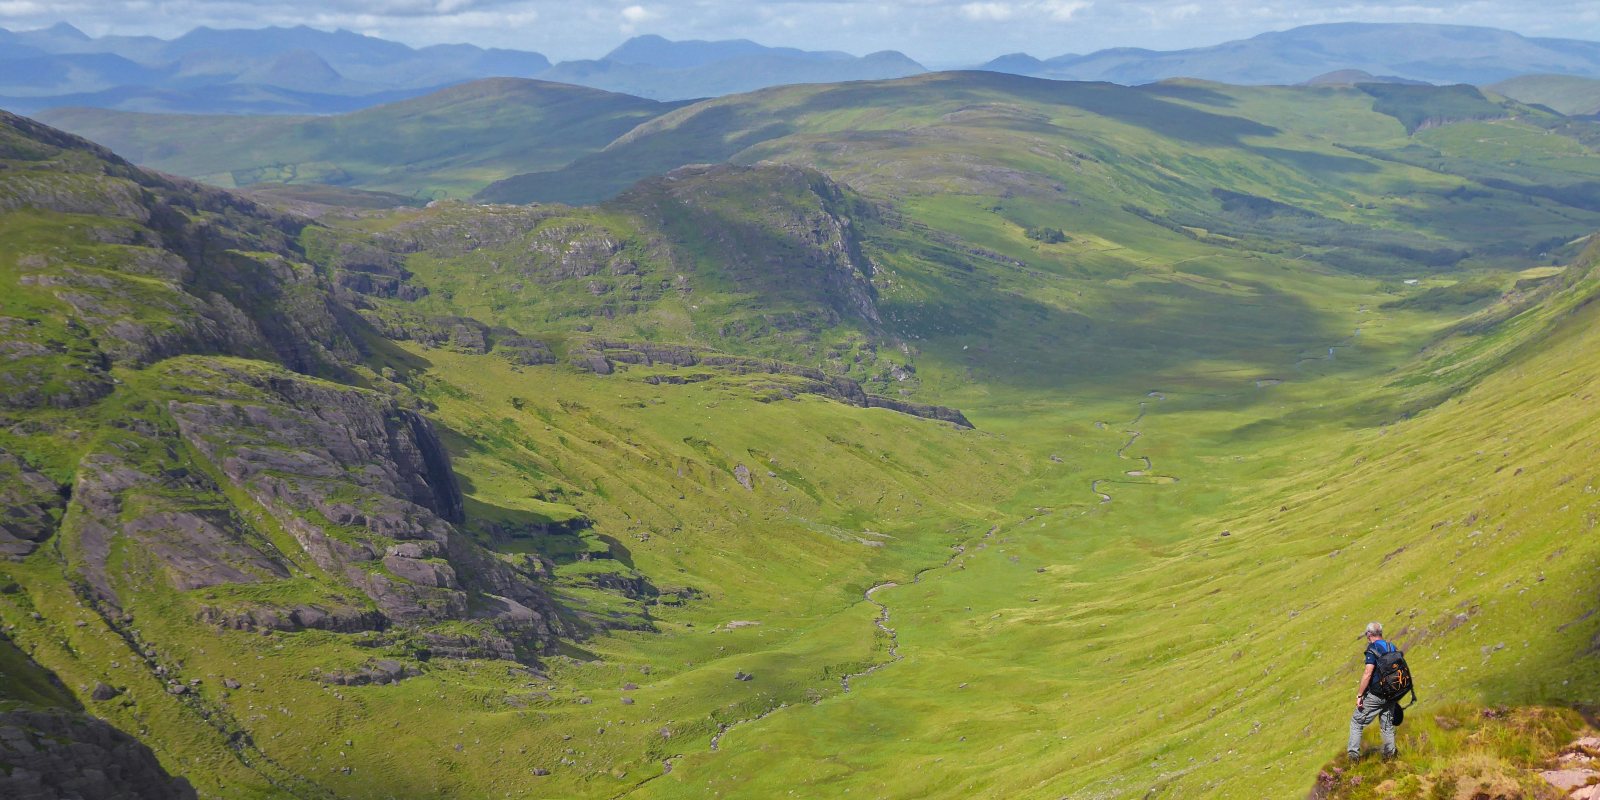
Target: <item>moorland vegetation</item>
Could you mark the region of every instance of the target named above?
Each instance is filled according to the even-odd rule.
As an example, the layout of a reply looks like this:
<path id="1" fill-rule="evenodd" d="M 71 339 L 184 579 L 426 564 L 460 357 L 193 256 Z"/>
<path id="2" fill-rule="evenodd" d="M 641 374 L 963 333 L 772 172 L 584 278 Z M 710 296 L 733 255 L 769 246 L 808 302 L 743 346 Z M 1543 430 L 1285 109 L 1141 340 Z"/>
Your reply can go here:
<path id="1" fill-rule="evenodd" d="M 136 167 L 101 147 L 21 117 L 0 118 L 1 464 L 8 517 L 0 532 L 5 714 L 99 718 L 140 740 L 163 768 L 210 796 L 955 797 L 1359 796 L 1386 781 L 1396 796 L 1455 796 L 1501 774 L 1514 785 L 1584 728 L 1579 712 L 1597 702 L 1595 408 L 1600 162 L 1593 123 L 1465 87 L 1249 87 L 1182 81 L 1134 88 L 973 72 L 774 89 L 669 108 L 613 136 L 621 101 L 543 105 L 544 89 L 501 82 L 537 107 L 484 102 L 508 119 L 539 119 L 565 164 L 528 150 L 474 174 L 443 156 L 400 178 L 350 167 L 338 191 L 245 196 Z M 1385 620 L 1426 687 L 1395 762 L 1319 779 L 1341 743 L 1366 620 Z M 332 202 L 367 189 L 456 198 L 471 183 L 475 198 L 365 209 Z M 249 139 L 194 174 L 247 171 Z"/>

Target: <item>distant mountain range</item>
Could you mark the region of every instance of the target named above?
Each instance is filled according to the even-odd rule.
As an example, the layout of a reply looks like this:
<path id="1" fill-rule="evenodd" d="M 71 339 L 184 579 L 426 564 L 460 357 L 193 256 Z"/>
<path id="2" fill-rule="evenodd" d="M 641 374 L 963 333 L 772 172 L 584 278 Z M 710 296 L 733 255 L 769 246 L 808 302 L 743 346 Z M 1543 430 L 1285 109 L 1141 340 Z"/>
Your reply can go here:
<path id="1" fill-rule="evenodd" d="M 634 37 L 601 58 L 553 64 L 540 53 L 454 44 L 417 48 L 344 30 L 329 32 L 306 27 L 223 30 L 200 27 L 171 41 L 147 36 L 91 37 L 66 23 L 21 33 L 0 29 L 0 107 L 28 114 L 68 106 L 171 113 L 316 114 L 343 113 L 412 97 L 447 86 L 488 77 L 518 77 L 585 86 L 664 102 L 730 95 L 776 85 L 898 78 L 926 72 L 921 64 L 894 50 L 865 55 L 766 46 L 749 40 L 675 41 L 652 35 Z M 1600 79 L 1600 42 L 1527 37 L 1498 29 L 1441 25 L 1344 23 L 1301 27 L 1207 47 L 1170 51 L 1119 48 L 1043 59 L 1021 53 L 999 57 L 979 67 L 988 71 L 1064 80 L 1104 81 L 1135 86 L 1181 76 L 1237 84 L 1404 82 L 1495 84 L 1530 74 Z M 1553 96 L 1548 78 L 1529 91 L 1526 84 L 1506 84 L 1539 97 L 1574 98 L 1562 108 L 1589 113 L 1587 96 L 1569 81 Z"/>
<path id="2" fill-rule="evenodd" d="M 858 57 L 835 51 L 813 51 L 768 47 L 746 40 L 718 41 L 670 41 L 658 36 L 639 36 L 623 44 L 601 59 L 563 62 L 540 76 L 544 80 L 589 86 L 659 100 L 680 100 L 736 94 L 776 85 L 899 78 L 926 72 L 926 68 L 899 52 L 885 51 Z"/>
<path id="3" fill-rule="evenodd" d="M 550 61 L 538 53 L 482 48 L 469 45 L 439 45 L 420 49 L 343 30 L 328 32 L 307 27 L 222 30 L 201 27 L 171 41 L 148 37 L 109 36 L 93 38 L 65 23 L 47 29 L 23 32 L 0 31 L 0 106 L 29 113 L 52 107 L 83 106 L 144 111 L 246 113 L 330 113 L 354 110 L 420 94 L 447 85 L 489 76 L 531 76 L 549 69 Z"/>
<path id="4" fill-rule="evenodd" d="M 782 84 L 892 78 L 925 72 L 925 68 L 900 53 L 884 52 L 858 58 L 846 53 L 768 47 L 746 40 L 673 42 L 654 35 L 633 38 L 602 58 L 554 65 L 540 53 L 459 45 L 437 45 L 420 49 L 344 30 L 329 32 L 306 27 L 223 30 L 201 27 L 171 41 L 147 36 L 92 37 L 64 22 L 47 29 L 19 32 L 0 29 L 0 107 L 24 113 L 78 106 L 152 112 L 325 114 L 346 112 L 414 96 L 449 85 L 490 77 L 530 77 L 615 91 L 655 100 L 680 100 L 742 92 Z"/>
<path id="5" fill-rule="evenodd" d="M 1171 51 L 1119 48 L 1041 59 L 1022 53 L 1003 56 L 979 67 L 986 70 L 1065 80 L 1105 81 L 1133 85 L 1182 76 L 1235 84 L 1290 84 L 1306 82 L 1326 73 L 1353 70 L 1403 79 L 1445 84 L 1487 84 L 1523 75 L 1543 73 L 1600 77 L 1600 42 L 1526 37 L 1509 31 L 1478 27 L 1419 24 L 1336 23 L 1301 27 L 1207 47 Z"/>

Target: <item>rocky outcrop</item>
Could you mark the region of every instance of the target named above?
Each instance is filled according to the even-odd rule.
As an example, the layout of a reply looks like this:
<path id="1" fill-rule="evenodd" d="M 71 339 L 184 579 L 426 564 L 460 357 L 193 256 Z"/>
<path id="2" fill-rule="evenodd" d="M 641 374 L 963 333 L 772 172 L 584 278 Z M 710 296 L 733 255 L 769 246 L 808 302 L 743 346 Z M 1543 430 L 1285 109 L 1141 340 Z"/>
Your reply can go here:
<path id="1" fill-rule="evenodd" d="M 395 683 L 410 677 L 420 676 L 421 671 L 414 666 L 387 659 L 380 659 L 358 670 L 329 672 L 321 674 L 319 679 L 325 683 L 337 685 L 354 686 Z"/>
<path id="2" fill-rule="evenodd" d="M 23 709 L 0 711 L 0 795 L 11 800 L 60 800 L 74 797 L 83 800 L 194 800 L 196 793 L 186 780 L 168 775 L 147 746 L 103 721 L 63 710 Z"/>
<path id="3" fill-rule="evenodd" d="M 47 214 L 72 214 L 72 236 L 65 245 L 47 236 L 15 252 L 17 308 L 29 312 L 0 321 L 0 408 L 77 407 L 110 394 L 112 365 L 143 366 L 184 353 L 226 354 L 273 361 L 299 372 L 333 373 L 359 359 L 357 319 L 336 304 L 332 284 L 303 258 L 296 238 L 307 222 L 273 212 L 232 194 L 137 169 L 93 144 L 0 111 L 0 212 L 24 208 Z"/>
<path id="4" fill-rule="evenodd" d="M 308 378 L 257 363 L 186 356 L 153 367 L 158 394 L 169 398 L 130 417 L 79 463 L 62 548 L 82 585 L 113 616 L 154 575 L 180 591 L 280 581 L 309 573 L 314 581 L 289 589 L 296 602 L 266 602 L 273 592 L 207 593 L 195 602 L 195 618 L 220 627 L 244 630 L 323 630 L 345 633 L 404 627 L 422 632 L 442 622 L 474 621 L 483 635 L 440 643 L 438 651 L 488 658 L 531 658 L 550 647 L 566 629 L 540 582 L 549 578 L 538 562 L 500 560 L 455 528 L 464 519 L 464 500 L 443 446 L 429 421 L 385 395 Z M 251 520 L 258 512 L 239 503 L 255 504 L 302 552 L 285 552 Z M 36 526 L 56 512 L 21 503 L 28 543 L 40 536 Z M 55 487 L 34 481 L 45 502 Z M 17 481 L 5 485 L 8 492 L 33 484 Z"/>
<path id="5" fill-rule="evenodd" d="M 66 504 L 66 488 L 37 471 L 21 459 L 0 449 L 0 557 L 18 558 L 30 554 L 54 532 Z"/>
<path id="6" fill-rule="evenodd" d="M 211 363 L 185 371 L 186 382 L 230 386 L 225 394 L 170 401 L 167 408 L 184 440 L 213 464 L 228 481 L 266 509 L 320 569 L 355 586 L 372 601 L 387 624 L 418 626 L 450 620 L 482 619 L 499 631 L 504 641 L 484 641 L 477 651 L 508 657 L 519 647 L 534 653 L 552 645 L 562 626 L 551 602 L 539 584 L 539 576 L 493 556 L 453 527 L 463 519 L 463 501 L 446 453 L 427 420 L 374 393 L 270 371 Z M 308 619 L 307 609 L 290 609 L 269 617 L 223 618 L 228 624 L 279 627 L 282 622 L 306 626 L 379 627 L 369 615 L 324 610 L 320 619 Z"/>
<path id="7" fill-rule="evenodd" d="M 203 474 L 166 459 L 164 447 L 153 453 L 136 451 L 135 440 L 123 440 L 130 450 L 94 453 L 80 462 L 71 500 L 73 537 L 68 550 L 82 578 L 98 600 L 118 608 L 123 602 L 110 564 L 116 539 L 131 541 L 134 550 L 162 565 L 169 583 L 182 590 L 228 583 L 250 583 L 289 576 L 282 556 L 258 546 L 259 537 L 213 500 L 221 489 Z M 153 457 L 148 462 L 136 458 L 140 455 Z"/>
<path id="8" fill-rule="evenodd" d="M 490 326 L 469 317 L 450 316 L 426 317 L 398 314 L 391 310 L 363 309 L 361 313 L 386 337 L 399 341 L 414 341 L 432 348 L 444 348 L 476 354 L 494 353 L 521 367 L 556 363 L 556 358 L 548 345 L 542 341 L 524 336 L 514 329 L 502 326 Z"/>
<path id="9" fill-rule="evenodd" d="M 335 286 L 344 291 L 368 296 L 413 301 L 428 295 L 427 289 L 408 282 L 413 273 L 406 269 L 403 254 L 362 242 L 340 242 L 335 246 L 327 264 L 332 273 Z"/>
<path id="10" fill-rule="evenodd" d="M 601 374 L 612 374 L 617 363 L 650 366 L 665 364 L 680 367 L 706 366 L 731 374 L 765 374 L 794 377 L 802 380 L 788 384 L 799 392 L 819 395 L 862 408 L 883 408 L 914 416 L 948 422 L 964 428 L 974 427 L 958 409 L 917 403 L 868 394 L 858 382 L 844 377 L 829 375 L 821 370 L 773 360 L 730 355 L 702 347 L 595 339 L 572 348 L 569 357 L 574 366 Z M 645 381 L 657 384 L 678 384 L 696 382 L 710 377 L 699 374 L 685 376 L 648 376 Z"/>
<path id="11" fill-rule="evenodd" d="M 321 604 L 305 604 L 282 608 L 261 606 L 238 609 L 225 609 L 204 605 L 197 615 L 198 620 L 224 628 L 251 631 L 275 630 L 280 631 L 295 631 L 312 629 L 343 633 L 384 630 L 390 621 L 375 609 Z"/>

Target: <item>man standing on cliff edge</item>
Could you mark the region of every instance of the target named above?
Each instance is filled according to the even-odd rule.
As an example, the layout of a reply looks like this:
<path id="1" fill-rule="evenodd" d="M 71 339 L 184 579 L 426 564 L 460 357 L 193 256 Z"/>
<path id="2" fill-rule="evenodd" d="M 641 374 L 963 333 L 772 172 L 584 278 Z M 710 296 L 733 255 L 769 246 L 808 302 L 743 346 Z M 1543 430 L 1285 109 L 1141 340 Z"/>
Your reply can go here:
<path id="1" fill-rule="evenodd" d="M 1366 626 L 1365 633 L 1367 644 L 1364 654 L 1364 670 L 1359 684 L 1354 713 L 1351 718 L 1347 753 L 1350 760 L 1355 761 L 1361 757 L 1361 741 L 1365 728 L 1376 719 L 1380 722 L 1384 758 L 1393 758 L 1396 754 L 1395 712 L 1396 704 L 1368 691 L 1380 656 L 1394 652 L 1397 648 L 1383 638 L 1383 626 L 1377 622 L 1371 622 Z"/>

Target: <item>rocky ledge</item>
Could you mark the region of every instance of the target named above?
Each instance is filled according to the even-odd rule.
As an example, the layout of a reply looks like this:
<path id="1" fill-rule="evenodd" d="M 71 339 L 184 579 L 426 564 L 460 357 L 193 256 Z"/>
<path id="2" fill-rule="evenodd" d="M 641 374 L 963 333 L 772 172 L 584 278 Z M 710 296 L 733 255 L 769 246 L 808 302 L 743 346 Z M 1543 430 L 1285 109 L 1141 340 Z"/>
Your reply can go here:
<path id="1" fill-rule="evenodd" d="M 863 408 L 883 408 L 918 417 L 948 422 L 962 428 L 975 428 L 962 412 L 954 408 L 904 401 L 867 393 L 858 382 L 844 377 L 829 375 L 821 370 L 780 361 L 733 355 L 695 346 L 593 339 L 571 349 L 569 359 L 574 366 L 603 375 L 611 374 L 617 370 L 617 364 L 652 366 L 662 364 L 680 367 L 711 366 L 730 374 L 764 374 L 788 376 L 802 379 L 797 385 L 799 392 L 824 396 L 836 401 Z M 668 384 L 697 382 L 710 376 L 693 374 L 676 381 L 673 376 L 649 376 L 647 382 Z"/>

